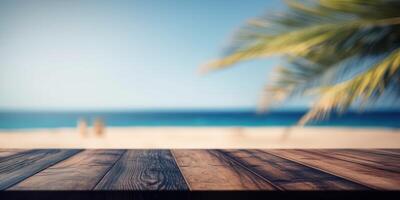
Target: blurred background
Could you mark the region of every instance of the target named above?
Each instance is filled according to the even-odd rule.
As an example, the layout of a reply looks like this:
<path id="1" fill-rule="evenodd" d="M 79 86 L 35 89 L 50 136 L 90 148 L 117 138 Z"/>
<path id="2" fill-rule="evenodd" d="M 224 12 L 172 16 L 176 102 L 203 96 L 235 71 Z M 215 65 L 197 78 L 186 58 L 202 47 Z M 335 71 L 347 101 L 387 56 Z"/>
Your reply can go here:
<path id="1" fill-rule="evenodd" d="M 47 133 L 62 128 L 70 128 L 85 132 L 91 126 L 101 134 L 106 128 L 120 127 L 292 127 L 299 124 L 314 127 L 333 127 L 389 129 L 395 132 L 400 125 L 400 104 L 398 100 L 399 48 L 399 3 L 395 1 L 304 1 L 254 0 L 250 1 L 230 0 L 211 1 L 157 0 L 118 0 L 114 1 L 98 0 L 36 0 L 32 1 L 12 0 L 0 0 L 0 91 L 0 135 L 14 134 L 19 131 L 41 130 Z M 265 130 L 259 133 L 267 134 Z"/>

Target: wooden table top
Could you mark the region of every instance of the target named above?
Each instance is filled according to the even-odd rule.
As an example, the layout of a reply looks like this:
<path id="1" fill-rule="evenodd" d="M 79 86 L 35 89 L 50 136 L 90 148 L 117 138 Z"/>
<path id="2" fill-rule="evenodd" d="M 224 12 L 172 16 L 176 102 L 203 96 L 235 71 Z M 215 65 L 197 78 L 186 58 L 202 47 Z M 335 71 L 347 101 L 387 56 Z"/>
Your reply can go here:
<path id="1" fill-rule="evenodd" d="M 78 149 L 0 149 L 0 190 L 140 190 L 287 190 L 400 190 L 400 149 L 264 149 L 230 149 L 208 150 L 157 150 L 91 149 L 86 150 Z"/>

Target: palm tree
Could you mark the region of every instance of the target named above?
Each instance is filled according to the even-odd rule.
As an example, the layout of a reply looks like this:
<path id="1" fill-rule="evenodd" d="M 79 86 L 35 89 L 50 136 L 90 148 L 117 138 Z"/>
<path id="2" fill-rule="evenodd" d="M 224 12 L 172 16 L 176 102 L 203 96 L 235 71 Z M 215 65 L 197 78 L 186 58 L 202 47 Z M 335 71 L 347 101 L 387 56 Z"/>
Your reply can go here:
<path id="1" fill-rule="evenodd" d="M 400 0 L 298 0 L 296 1 L 286 1 L 287 8 L 282 14 L 271 14 L 251 20 L 235 34 L 232 42 L 224 56 L 205 65 L 203 69 L 210 70 L 221 69 L 246 60 L 278 56 L 285 58 L 285 64 L 277 67 L 274 80 L 265 87 L 264 110 L 273 104 L 297 95 L 310 95 L 315 99 L 309 112 L 304 115 L 299 123 L 304 124 L 312 120 L 325 118 L 330 111 L 343 112 L 352 105 L 357 104 L 361 109 L 364 105 L 373 103 L 390 90 L 396 90 L 400 79 Z"/>

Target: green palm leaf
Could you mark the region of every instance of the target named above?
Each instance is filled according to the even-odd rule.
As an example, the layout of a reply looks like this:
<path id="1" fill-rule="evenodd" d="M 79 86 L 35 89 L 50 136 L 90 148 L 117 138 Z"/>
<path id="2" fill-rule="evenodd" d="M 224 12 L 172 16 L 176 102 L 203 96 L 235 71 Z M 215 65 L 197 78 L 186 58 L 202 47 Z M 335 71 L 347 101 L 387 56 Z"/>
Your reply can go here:
<path id="1" fill-rule="evenodd" d="M 351 103 L 359 99 L 363 103 L 370 101 L 372 97 L 380 96 L 392 81 L 396 81 L 397 83 L 400 73 L 400 48 L 395 50 L 382 61 L 367 71 L 351 79 L 332 86 L 324 87 L 320 87 L 318 92 L 321 96 L 309 112 L 300 120 L 299 124 L 304 124 L 313 119 L 318 118 L 318 119 L 326 117 L 326 113 L 333 109 L 338 109 L 339 111 L 343 111 L 349 107 Z"/>
<path id="2" fill-rule="evenodd" d="M 392 80 L 398 79 L 400 36 L 400 1 L 388 0 L 313 0 L 308 1 L 287 1 L 288 10 L 281 15 L 269 15 L 252 20 L 245 26 L 239 30 L 225 56 L 207 64 L 203 68 L 209 71 L 229 67 L 239 62 L 251 59 L 260 59 L 276 55 L 283 56 L 288 61 L 283 67 L 279 67 L 275 74 L 272 82 L 265 89 L 268 98 L 264 98 L 262 105 L 267 108 L 272 104 L 282 101 L 295 95 L 311 95 L 319 97 L 309 113 L 302 118 L 299 123 L 303 124 L 313 119 L 322 118 L 332 110 L 344 110 L 359 99 L 366 102 L 380 96 L 388 86 L 399 83 Z M 378 60 L 377 64 L 371 64 L 373 60 Z M 354 74 L 349 78 L 347 74 Z M 359 71 L 362 73 L 352 73 Z"/>

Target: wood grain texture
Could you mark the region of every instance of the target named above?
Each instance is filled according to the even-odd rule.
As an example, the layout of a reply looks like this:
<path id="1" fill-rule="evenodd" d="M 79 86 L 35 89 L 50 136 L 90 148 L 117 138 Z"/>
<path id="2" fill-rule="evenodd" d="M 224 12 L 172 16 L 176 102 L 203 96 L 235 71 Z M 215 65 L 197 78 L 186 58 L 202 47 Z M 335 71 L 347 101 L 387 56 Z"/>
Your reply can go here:
<path id="1" fill-rule="evenodd" d="M 21 152 L 26 151 L 27 150 L 19 149 L 0 149 L 0 163 L 2 159 L 7 157 L 10 156 L 14 155 Z"/>
<path id="2" fill-rule="evenodd" d="M 47 149 L 45 150 L 34 150 L 23 152 L 13 155 L 7 157 L 1 160 L 0 165 L 0 190 L 3 190 L 29 177 L 50 166 L 71 156 L 80 151 L 78 150 L 65 150 Z"/>
<path id="3" fill-rule="evenodd" d="M 171 151 L 167 150 L 69 150 L 44 149 L 40 150 L 6 149 L 0 149 L 0 190 L 88 190 L 92 189 L 101 190 L 187 190 L 190 186 L 190 190 L 324 190 L 377 189 L 385 189 L 400 190 L 400 149 L 333 149 L 249 150 L 175 150 Z"/>
<path id="4" fill-rule="evenodd" d="M 374 150 L 365 150 L 343 149 L 316 149 L 314 150 L 305 150 L 308 152 L 317 154 L 344 161 L 346 161 L 354 163 L 379 170 L 383 170 L 395 173 L 400 173 L 400 157 L 386 154 L 378 152 Z"/>
<path id="5" fill-rule="evenodd" d="M 392 156 L 395 157 L 399 158 L 400 156 L 400 149 L 357 149 L 357 151 L 365 151 L 379 155 L 386 155 L 392 157 Z"/>
<path id="6" fill-rule="evenodd" d="M 85 150 L 40 172 L 26 179 L 9 189 L 10 190 L 92 190 L 101 179 L 121 156 L 124 152 L 124 150 Z"/>
<path id="7" fill-rule="evenodd" d="M 114 166 L 110 170 L 99 183 L 95 188 L 97 190 L 186 190 L 188 189 L 184 179 L 178 168 L 170 151 L 168 150 L 128 150 Z"/>
<path id="8" fill-rule="evenodd" d="M 173 150 L 173 153 L 176 159 L 177 163 L 190 187 L 191 190 L 275 190 L 274 186 L 265 181 L 261 178 L 242 167 L 236 164 L 218 151 L 214 150 Z"/>
<path id="9" fill-rule="evenodd" d="M 379 169 L 369 166 L 359 159 L 357 161 L 343 158 L 339 159 L 332 155 L 328 153 L 319 154 L 317 150 L 266 150 L 267 152 L 287 158 L 331 173 L 354 181 L 370 187 L 376 189 L 383 189 L 396 190 L 400 189 L 400 174 L 391 171 Z M 359 163 L 363 162 L 363 164 Z"/>
<path id="10" fill-rule="evenodd" d="M 281 189 L 284 190 L 364 190 L 368 189 L 367 187 L 350 181 L 310 167 L 264 152 L 256 150 L 221 150 L 226 154 L 240 163 L 246 166 L 266 179 L 270 181 Z"/>

